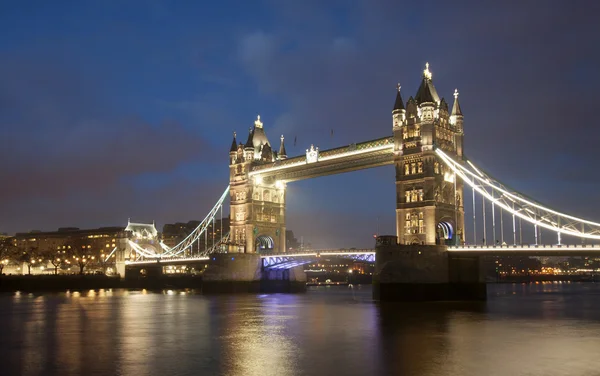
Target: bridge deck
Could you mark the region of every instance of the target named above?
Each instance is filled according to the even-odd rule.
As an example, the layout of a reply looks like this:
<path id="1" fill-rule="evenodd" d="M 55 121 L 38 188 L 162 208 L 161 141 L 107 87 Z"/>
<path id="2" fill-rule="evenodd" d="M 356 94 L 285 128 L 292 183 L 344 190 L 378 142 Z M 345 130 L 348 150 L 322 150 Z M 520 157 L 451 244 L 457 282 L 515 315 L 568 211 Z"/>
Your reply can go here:
<path id="1" fill-rule="evenodd" d="M 252 176 L 259 175 L 262 177 L 276 176 L 277 180 L 288 182 L 321 176 L 358 170 L 392 164 L 393 162 L 393 156 L 394 141 L 393 137 L 385 137 L 379 139 L 328 150 L 320 151 L 318 161 L 314 162 L 308 163 L 305 156 L 298 156 L 277 162 L 254 166 L 248 175 Z"/>
<path id="2" fill-rule="evenodd" d="M 448 247 L 448 252 L 453 254 L 468 255 L 495 256 L 593 256 L 600 255 L 600 245 L 505 245 L 501 246 L 466 246 Z"/>

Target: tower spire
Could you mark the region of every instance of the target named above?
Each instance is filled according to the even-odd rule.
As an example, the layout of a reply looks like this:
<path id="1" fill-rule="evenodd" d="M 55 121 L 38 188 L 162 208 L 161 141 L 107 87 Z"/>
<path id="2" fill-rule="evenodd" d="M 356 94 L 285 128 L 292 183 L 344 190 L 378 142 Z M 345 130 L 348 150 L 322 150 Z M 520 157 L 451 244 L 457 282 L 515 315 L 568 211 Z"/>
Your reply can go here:
<path id="1" fill-rule="evenodd" d="M 249 135 L 247 141 L 245 145 L 245 148 L 254 148 L 253 141 L 253 130 L 250 126 L 249 131 Z"/>
<path id="2" fill-rule="evenodd" d="M 236 132 L 234 130 L 233 135 L 233 140 L 231 145 L 230 152 L 236 152 L 237 150 Z"/>
<path id="3" fill-rule="evenodd" d="M 429 64 L 427 61 L 425 65 L 425 70 L 423 72 L 423 77 L 426 79 L 431 80 L 432 78 L 432 74 L 430 70 L 429 72 Z"/>
<path id="4" fill-rule="evenodd" d="M 394 106 L 393 111 L 400 110 L 405 110 L 405 109 L 401 95 L 400 91 L 401 87 L 400 83 L 398 83 L 397 86 L 397 93 Z"/>
<path id="5" fill-rule="evenodd" d="M 453 116 L 463 116 L 463 115 L 458 98 L 459 94 L 458 90 L 456 88 L 454 94 L 454 98 L 455 98 L 451 114 Z"/>
<path id="6" fill-rule="evenodd" d="M 417 104 L 426 103 L 435 103 L 439 105 L 440 99 L 434 86 L 432 80 L 432 74 L 429 68 L 429 63 L 426 63 L 425 69 L 423 72 L 423 76 L 421 84 L 419 88 L 415 97 Z"/>
<path id="7" fill-rule="evenodd" d="M 257 119 L 254 123 L 256 128 L 262 128 L 263 126 L 263 124 L 260 119 L 260 115 L 257 115 Z"/>
<path id="8" fill-rule="evenodd" d="M 285 148 L 284 141 L 284 137 L 282 134 L 280 140 L 281 140 L 280 147 L 278 154 L 279 159 L 285 159 L 287 158 L 287 154 Z"/>

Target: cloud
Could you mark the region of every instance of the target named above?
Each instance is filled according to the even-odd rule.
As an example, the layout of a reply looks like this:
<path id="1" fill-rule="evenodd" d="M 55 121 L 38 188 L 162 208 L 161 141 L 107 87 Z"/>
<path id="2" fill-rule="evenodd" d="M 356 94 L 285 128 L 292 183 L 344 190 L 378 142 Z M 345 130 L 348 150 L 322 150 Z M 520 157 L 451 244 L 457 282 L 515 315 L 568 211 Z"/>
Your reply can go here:
<path id="1" fill-rule="evenodd" d="M 158 123 L 151 123 L 129 113 L 123 113 L 103 95 L 107 88 L 100 82 L 85 76 L 74 67 L 49 61 L 44 64 L 35 63 L 30 57 L 2 57 L 5 62 L 0 68 L 0 129 L 3 135 L 0 147 L 0 173 L 3 175 L 0 202 L 3 231 L 18 231 L 33 225 L 47 228 L 49 223 L 75 223 L 96 222 L 102 218 L 109 221 L 122 213 L 118 207 L 139 197 L 152 196 L 147 190 L 134 191 L 128 188 L 132 185 L 131 180 L 148 173 L 161 173 L 168 175 L 180 166 L 211 154 L 214 149 L 204 139 L 175 121 L 165 120 Z M 85 217 L 95 215 L 99 217 L 91 221 Z M 178 197 L 172 186 L 171 196 Z M 138 205 L 153 206 L 149 202 Z"/>

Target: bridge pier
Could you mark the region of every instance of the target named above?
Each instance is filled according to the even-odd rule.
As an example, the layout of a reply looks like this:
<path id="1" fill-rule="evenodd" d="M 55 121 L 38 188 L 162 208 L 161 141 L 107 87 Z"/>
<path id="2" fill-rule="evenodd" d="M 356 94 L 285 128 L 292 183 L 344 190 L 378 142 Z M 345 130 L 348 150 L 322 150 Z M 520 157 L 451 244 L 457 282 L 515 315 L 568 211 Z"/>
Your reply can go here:
<path id="1" fill-rule="evenodd" d="M 260 292 L 261 274 L 261 262 L 260 255 L 255 253 L 229 253 L 225 254 L 212 254 L 207 267 L 203 273 L 202 278 L 202 290 L 203 294 L 228 293 Z"/>
<path id="2" fill-rule="evenodd" d="M 481 259 L 477 256 L 454 256 L 449 254 L 445 245 L 398 245 L 396 236 L 380 236 L 377 242 L 375 272 L 373 278 L 373 299 L 383 301 L 414 301 L 467 300 L 486 300 L 486 286 L 482 274 Z"/>
<path id="3" fill-rule="evenodd" d="M 261 292 L 272 293 L 291 293 L 306 292 L 306 284 L 307 278 L 302 265 L 288 269 L 263 269 L 261 283 Z"/>
<path id="4" fill-rule="evenodd" d="M 213 254 L 202 276 L 202 292 L 207 294 L 224 293 L 278 293 L 301 292 L 306 291 L 306 275 L 301 266 L 288 269 L 275 270 L 263 269 L 260 255 L 255 253 L 244 254 L 239 253 Z"/>

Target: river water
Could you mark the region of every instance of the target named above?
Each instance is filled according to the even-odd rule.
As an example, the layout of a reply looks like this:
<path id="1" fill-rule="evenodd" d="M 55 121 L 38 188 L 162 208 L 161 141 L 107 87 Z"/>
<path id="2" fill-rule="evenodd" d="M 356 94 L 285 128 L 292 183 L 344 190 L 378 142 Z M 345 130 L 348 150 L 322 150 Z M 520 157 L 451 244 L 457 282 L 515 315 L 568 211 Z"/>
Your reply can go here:
<path id="1" fill-rule="evenodd" d="M 541 283 L 529 285 L 516 284 L 488 285 L 489 301 L 480 303 L 442 303 L 378 304 L 370 301 L 371 287 L 315 287 L 305 294 L 206 296 L 180 291 L 153 292 L 124 290 L 50 294 L 0 294 L 0 375 L 274 375 L 281 376 L 304 375 L 412 375 L 417 376 L 478 375 L 600 375 L 600 284 Z"/>

